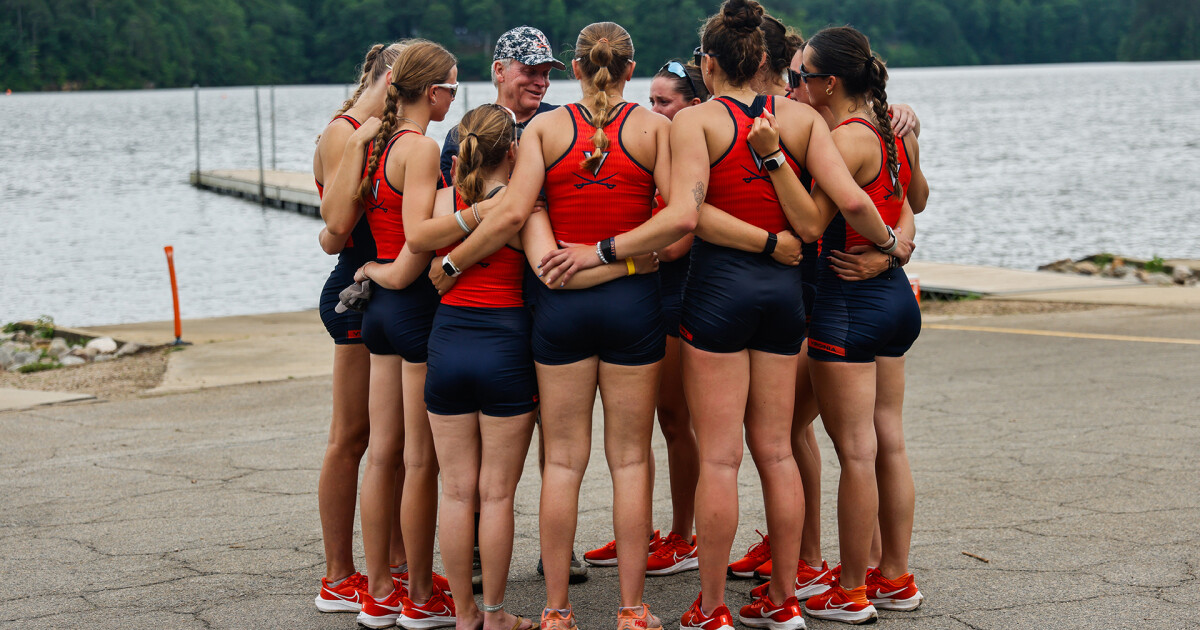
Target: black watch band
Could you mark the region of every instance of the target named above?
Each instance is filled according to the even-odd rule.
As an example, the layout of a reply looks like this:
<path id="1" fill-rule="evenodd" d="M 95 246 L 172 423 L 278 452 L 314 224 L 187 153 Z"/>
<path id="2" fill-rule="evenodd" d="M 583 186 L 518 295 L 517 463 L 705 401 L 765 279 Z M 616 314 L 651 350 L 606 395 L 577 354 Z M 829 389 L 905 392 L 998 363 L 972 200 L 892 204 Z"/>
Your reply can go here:
<path id="1" fill-rule="evenodd" d="M 778 236 L 774 233 L 768 233 L 767 241 L 761 253 L 768 255 L 772 255 L 776 248 L 778 243 Z"/>

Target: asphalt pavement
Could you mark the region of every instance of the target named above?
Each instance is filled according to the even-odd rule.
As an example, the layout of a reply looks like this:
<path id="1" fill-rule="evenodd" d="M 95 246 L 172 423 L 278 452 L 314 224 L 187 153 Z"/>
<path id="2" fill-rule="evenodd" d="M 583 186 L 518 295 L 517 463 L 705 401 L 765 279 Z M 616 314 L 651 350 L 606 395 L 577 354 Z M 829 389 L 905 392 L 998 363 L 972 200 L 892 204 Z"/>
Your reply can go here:
<path id="1" fill-rule="evenodd" d="M 1195 607 L 1200 603 L 1200 399 L 1195 379 L 1200 357 L 1200 309 L 1110 306 L 1087 311 L 930 320 L 909 357 L 905 421 L 918 498 L 910 565 L 927 600 L 915 613 L 882 613 L 883 628 L 1199 628 Z M 353 614 L 319 614 L 311 604 L 324 570 L 315 491 L 330 409 L 330 377 L 314 376 L 114 401 L 85 401 L 0 413 L 1 585 L 0 628 L 353 628 Z M 544 589 L 536 573 L 538 480 L 535 456 L 531 452 L 517 497 L 517 530 L 507 609 L 535 617 L 544 603 Z M 611 483 L 604 466 L 597 415 L 591 465 L 583 486 L 576 549 L 582 551 L 611 539 Z M 590 580 L 570 591 L 581 629 L 614 627 L 617 570 L 592 568 Z M 698 591 L 697 573 L 647 579 L 645 600 L 671 629 Z M 735 554 L 753 543 L 765 522 L 753 462 L 746 456 L 741 475 L 741 516 Z M 834 505 L 838 469 L 833 449 L 819 427 L 824 462 L 823 549 L 831 564 L 838 559 Z M 666 528 L 671 520 L 662 436 L 656 436 L 655 524 Z M 736 611 L 755 581 L 729 581 L 726 600 Z M 809 628 L 841 627 L 809 619 Z"/>

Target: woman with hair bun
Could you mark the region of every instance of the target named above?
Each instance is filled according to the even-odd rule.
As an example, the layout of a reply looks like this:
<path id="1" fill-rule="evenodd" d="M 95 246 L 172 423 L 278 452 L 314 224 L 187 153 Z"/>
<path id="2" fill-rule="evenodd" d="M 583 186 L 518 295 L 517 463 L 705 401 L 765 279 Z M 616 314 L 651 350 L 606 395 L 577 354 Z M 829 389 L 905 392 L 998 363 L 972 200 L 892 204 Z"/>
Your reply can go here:
<path id="1" fill-rule="evenodd" d="M 805 611 L 818 618 L 861 624 L 877 617 L 876 609 L 913 610 L 924 600 L 907 568 L 914 509 L 914 488 L 903 437 L 904 355 L 920 332 L 920 311 L 901 266 L 908 256 L 881 248 L 893 257 L 890 271 L 861 281 L 843 280 L 829 262 L 830 250 L 843 250 L 867 242 L 820 190 L 815 196 L 822 215 L 832 220 L 824 234 L 809 349 L 813 379 L 825 426 L 836 446 L 841 468 L 838 514 L 842 566 L 838 585 L 806 601 Z M 828 107 L 837 123 L 832 136 L 854 179 L 871 198 L 878 217 L 909 239 L 914 235 L 913 211 L 924 209 L 929 188 L 919 168 L 917 139 L 913 133 L 897 141 L 888 113 L 886 65 L 872 52 L 867 38 L 851 27 L 822 29 L 806 44 L 800 74 L 812 105 Z M 882 557 L 878 567 L 868 571 L 868 557 L 877 517 L 881 533 Z"/>
<path id="2" fill-rule="evenodd" d="M 362 65 L 357 89 L 335 114 L 319 138 L 313 160 L 313 170 L 325 223 L 318 238 L 325 253 L 338 255 L 338 261 L 321 291 L 320 315 L 335 344 L 333 371 L 333 415 L 318 487 L 318 500 L 326 558 L 326 573 L 314 603 L 321 612 L 359 612 L 362 594 L 367 589 L 367 578 L 354 569 L 352 538 L 360 461 L 367 448 L 369 431 L 368 394 L 370 375 L 370 355 L 361 341 L 362 313 L 354 311 L 337 312 L 338 293 L 354 281 L 354 273 L 361 265 L 375 257 L 375 244 L 361 208 L 352 198 L 362 168 L 365 143 L 378 131 L 378 116 L 383 115 L 390 67 L 404 47 L 403 41 L 389 45 L 377 44 L 370 48 Z M 397 566 L 406 563 L 400 527 L 393 527 L 389 562 Z M 421 272 L 425 261 L 409 255 L 405 271 L 415 278 Z M 347 173 L 338 184 L 336 175 L 343 170 Z"/>
<path id="3" fill-rule="evenodd" d="M 848 174 L 825 125 L 811 109 L 784 99 L 759 96 L 750 86 L 763 58 L 762 7 L 751 0 L 730 0 L 703 27 L 697 58 L 706 84 L 718 99 L 679 111 L 671 125 L 671 190 L 686 194 L 667 194 L 668 206 L 652 220 L 607 242 L 606 248 L 619 256 L 643 253 L 671 242 L 671 228 L 699 216 L 681 322 L 685 390 L 700 448 L 701 463 L 697 497 L 697 530 L 700 543 L 701 594 L 681 619 L 681 627 L 711 630 L 732 627 L 732 618 L 724 604 L 725 571 L 737 521 L 737 471 L 740 466 L 743 431 L 762 477 L 768 524 L 776 535 L 772 545 L 773 562 L 780 566 L 796 566 L 803 509 L 799 477 L 789 443 L 796 360 L 803 339 L 804 321 L 799 276 L 792 267 L 772 260 L 779 233 L 793 229 L 806 240 L 815 240 L 824 227 L 801 179 L 801 168 L 812 173 L 862 234 L 907 255 L 909 245 L 893 239 L 868 198 Z M 775 573 L 766 595 L 740 611 L 745 625 L 788 630 L 804 625 L 789 572 Z M 722 236 L 709 218 L 721 215 L 700 209 L 706 202 L 732 216 L 765 229 L 766 238 L 760 253 L 743 252 L 711 242 Z M 582 247 L 569 247 L 543 258 L 543 270 L 551 282 L 598 264 Z M 783 134 L 750 147 L 749 130 L 767 128 L 777 114 Z"/>
<path id="4" fill-rule="evenodd" d="M 605 449 L 614 487 L 613 509 L 620 589 L 617 628 L 627 630 L 662 627 L 643 602 L 650 512 L 650 442 L 659 365 L 664 353 L 664 331 L 657 278 L 639 273 L 657 268 L 613 249 L 613 237 L 653 221 L 658 245 L 676 241 L 695 225 L 679 213 L 673 221 L 651 219 L 655 188 L 669 198 L 669 124 L 664 118 L 624 100 L 623 91 L 634 70 L 632 41 L 623 27 L 603 21 L 583 28 L 577 40 L 572 66 L 584 92 L 581 101 L 537 116 L 524 132 L 510 186 L 496 203 L 495 220 L 503 226 L 519 225 L 529 217 L 521 238 L 531 265 L 537 267 L 560 243 L 585 243 L 598 268 L 567 278 L 543 276 L 534 290 L 532 347 L 539 384 L 545 459 L 539 519 L 547 602 L 541 621 L 541 630 L 568 630 L 575 626 L 568 590 L 571 549 L 576 528 L 579 490 L 590 452 L 592 412 L 598 385 L 604 405 Z M 476 231 L 452 253 L 456 269 L 469 268 L 505 240 L 504 232 L 493 237 Z M 529 214 L 543 186 L 547 197 L 548 212 Z"/>
<path id="5" fill-rule="evenodd" d="M 397 261 L 406 244 L 406 228 L 431 214 L 439 179 L 437 143 L 424 135 L 430 122 L 443 120 L 457 92 L 455 57 L 434 42 L 412 39 L 392 65 L 382 123 L 370 146 L 357 197 L 363 205 L 377 248 L 376 261 L 365 264 L 356 275 L 356 280 L 370 279 L 376 286 L 363 318 L 363 340 L 371 354 L 370 437 L 362 491 L 362 530 L 370 586 L 357 622 L 372 628 L 401 624 L 411 628 L 430 628 L 455 624 L 453 601 L 433 579 L 432 560 L 437 504 L 437 465 L 428 417 L 423 401 L 428 336 L 437 306 L 437 293 L 426 275 L 408 279 Z M 394 581 L 387 561 L 398 479 L 403 479 L 400 514 L 408 565 L 407 582 L 400 576 Z"/>

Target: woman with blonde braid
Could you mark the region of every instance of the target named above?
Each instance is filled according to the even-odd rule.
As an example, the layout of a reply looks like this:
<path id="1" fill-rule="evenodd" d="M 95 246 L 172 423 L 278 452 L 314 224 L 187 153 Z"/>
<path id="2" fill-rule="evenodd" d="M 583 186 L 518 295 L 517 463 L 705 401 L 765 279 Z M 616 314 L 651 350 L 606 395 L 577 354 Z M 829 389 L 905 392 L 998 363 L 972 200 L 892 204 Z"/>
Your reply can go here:
<path id="1" fill-rule="evenodd" d="M 455 56 L 431 41 L 410 41 L 392 66 L 382 124 L 371 143 L 368 162 L 357 191 L 377 246 L 377 259 L 362 266 L 355 278 L 372 280 L 376 286 L 363 319 L 363 339 L 371 354 L 370 431 L 367 466 L 362 485 L 362 527 L 370 590 L 357 621 L 368 627 L 387 627 L 398 622 L 412 629 L 454 625 L 454 602 L 432 580 L 432 558 L 436 517 L 438 467 L 423 397 L 428 338 L 437 304 L 437 293 L 424 274 L 406 284 L 397 280 L 395 261 L 404 247 L 408 216 L 428 216 L 432 210 L 439 177 L 437 143 L 423 135 L 430 122 L 443 120 L 457 92 Z M 404 468 L 401 516 L 409 573 L 408 585 L 393 584 L 387 561 L 398 473 Z"/>
<path id="2" fill-rule="evenodd" d="M 900 264 L 908 259 L 907 252 L 896 253 L 890 271 L 869 279 L 847 282 L 829 262 L 830 252 L 868 243 L 819 190 L 815 196 L 822 215 L 831 221 L 823 236 L 817 295 L 809 344 L 812 377 L 825 425 L 836 446 L 841 468 L 838 507 L 839 537 L 842 562 L 839 584 L 807 601 L 804 610 L 815 617 L 851 623 L 863 623 L 876 618 L 876 607 L 894 610 L 912 610 L 924 600 L 907 568 L 914 509 L 914 488 L 903 439 L 904 355 L 920 333 L 920 311 Z M 888 114 L 885 65 L 872 52 L 867 38 L 850 27 L 839 27 L 819 31 L 805 46 L 800 74 L 812 105 L 829 107 L 837 124 L 832 135 L 854 179 L 870 196 L 880 218 L 911 240 L 914 233 L 913 210 L 924 209 L 929 187 L 920 171 L 916 136 L 896 139 Z M 868 571 L 868 556 L 877 516 L 881 534 L 882 556 L 878 569 Z"/>
<path id="3" fill-rule="evenodd" d="M 573 68 L 584 94 L 581 101 L 538 116 L 523 133 L 515 173 L 495 211 L 506 225 L 523 223 L 544 184 L 549 211 L 532 215 L 522 240 L 532 266 L 555 249 L 555 240 L 583 244 L 606 265 L 571 282 L 555 281 L 536 288 L 532 343 L 540 393 L 545 462 L 539 519 L 547 598 L 541 630 L 568 630 L 575 625 L 568 595 L 570 555 L 576 527 L 579 490 L 590 451 L 592 411 L 598 385 L 604 402 L 605 450 L 614 485 L 614 529 L 616 534 L 620 591 L 617 625 L 620 630 L 662 627 L 643 602 L 650 510 L 650 446 L 658 368 L 664 352 L 664 334 L 657 278 L 640 274 L 636 259 L 614 256 L 611 237 L 654 221 L 660 244 L 676 241 L 695 224 L 683 215 L 667 221 L 651 219 L 655 187 L 669 199 L 667 173 L 669 168 L 668 121 L 623 99 L 623 90 L 634 69 L 632 41 L 623 27 L 604 21 L 584 27 L 577 40 Z M 454 251 L 452 270 L 469 268 L 497 245 L 476 232 Z M 629 275 L 597 284 L 601 276 L 623 266 Z M 573 290 L 577 282 L 595 286 Z"/>
<path id="4" fill-rule="evenodd" d="M 363 63 L 357 89 L 334 116 L 319 138 L 313 160 L 313 170 L 318 192 L 322 197 L 322 216 L 326 223 L 319 236 L 324 252 L 338 255 L 338 260 L 321 293 L 320 315 L 335 344 L 333 371 L 333 415 L 318 487 L 318 499 L 326 558 L 326 574 L 315 602 L 321 612 L 359 612 L 367 578 L 355 570 L 352 549 L 352 537 L 360 461 L 367 448 L 369 432 L 368 399 L 370 356 L 361 340 L 362 313 L 353 311 L 337 312 L 338 293 L 353 282 L 355 270 L 375 256 L 375 245 L 360 206 L 352 200 L 363 162 L 363 140 L 376 133 L 385 102 L 389 68 L 404 47 L 402 42 L 372 45 Z M 392 532 L 390 563 L 397 566 L 405 564 L 403 541 L 398 525 Z M 412 255 L 407 271 L 414 277 L 423 269 L 422 261 Z M 344 177 L 340 187 L 333 182 L 343 166 L 350 177 Z"/>

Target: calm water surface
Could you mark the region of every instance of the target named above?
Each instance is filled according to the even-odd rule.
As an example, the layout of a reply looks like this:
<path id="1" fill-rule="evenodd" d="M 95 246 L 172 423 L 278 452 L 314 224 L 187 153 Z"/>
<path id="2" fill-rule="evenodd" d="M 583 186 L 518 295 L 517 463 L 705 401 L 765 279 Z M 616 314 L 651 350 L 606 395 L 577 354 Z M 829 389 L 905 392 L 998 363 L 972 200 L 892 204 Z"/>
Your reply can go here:
<path id="1" fill-rule="evenodd" d="M 0 157 L 0 321 L 51 315 L 64 325 L 80 325 L 170 319 L 171 305 L 163 245 L 175 246 L 183 315 L 189 318 L 313 308 L 333 260 L 317 247 L 318 220 L 194 189 L 186 181 L 195 164 L 192 90 L 156 90 L 0 96 Z M 1200 119 L 1193 111 L 1200 102 L 1200 63 L 1157 63 L 895 70 L 888 90 L 892 101 L 913 104 L 922 119 L 921 158 L 932 192 L 928 208 L 918 219 L 917 259 L 1031 269 L 1050 260 L 1112 250 L 1126 255 L 1200 258 Z M 200 91 L 202 168 L 253 168 L 258 164 L 253 88 L 214 88 Z M 276 88 L 276 168 L 310 172 L 314 138 L 345 96 L 344 86 Z M 439 141 L 468 105 L 478 105 L 495 97 L 490 83 L 471 83 L 461 93 L 447 123 L 434 124 L 429 134 Z M 555 78 L 547 101 L 561 104 L 579 98 L 578 83 Z M 271 166 L 269 93 L 262 90 L 265 161 Z M 641 79 L 627 86 L 626 98 L 646 102 L 649 82 Z"/>

